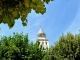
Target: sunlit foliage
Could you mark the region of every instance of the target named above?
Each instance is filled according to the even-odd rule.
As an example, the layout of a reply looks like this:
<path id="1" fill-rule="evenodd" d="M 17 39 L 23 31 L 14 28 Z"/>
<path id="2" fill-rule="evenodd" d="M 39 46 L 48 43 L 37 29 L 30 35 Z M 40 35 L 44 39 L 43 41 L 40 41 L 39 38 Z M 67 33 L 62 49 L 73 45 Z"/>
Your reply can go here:
<path id="1" fill-rule="evenodd" d="M 54 46 L 52 48 L 50 52 L 51 52 L 51 54 L 55 59 L 53 60 L 79 60 L 80 58 L 80 33 L 78 34 L 76 34 L 74 35 L 69 32 L 69 33 L 66 34 L 68 35 L 61 34 L 63 35 L 59 38 L 58 42 L 56 42 Z"/>
<path id="2" fill-rule="evenodd" d="M 15 22 L 16 19 L 21 18 L 22 24 L 24 26 L 26 26 L 28 21 L 26 18 L 27 17 L 30 12 L 31 14 L 32 9 L 33 10 L 37 13 L 39 13 L 43 14 L 47 11 L 46 10 L 45 4 L 47 3 L 47 4 L 52 0 L 0 0 L 0 23 L 8 24 L 8 25 L 10 28 L 14 26 Z"/>
<path id="3" fill-rule="evenodd" d="M 38 60 L 36 59 L 41 60 L 42 60 L 44 56 L 44 52 L 40 49 L 38 48 L 38 44 L 36 43 L 34 44 L 28 40 L 28 35 L 26 34 L 27 35 L 23 35 L 23 33 L 19 34 L 18 33 L 14 33 L 13 36 L 8 36 L 10 37 L 5 36 L 1 37 L 0 44 L 0 60 Z"/>

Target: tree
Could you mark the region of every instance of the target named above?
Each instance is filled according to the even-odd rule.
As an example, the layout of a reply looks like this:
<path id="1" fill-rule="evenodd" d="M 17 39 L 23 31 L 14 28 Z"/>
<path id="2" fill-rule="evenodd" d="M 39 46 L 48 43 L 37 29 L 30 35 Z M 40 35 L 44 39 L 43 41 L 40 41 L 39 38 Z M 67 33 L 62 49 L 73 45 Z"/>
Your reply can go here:
<path id="1" fill-rule="evenodd" d="M 42 60 L 44 56 L 45 53 L 40 49 L 38 48 L 38 44 L 36 43 L 34 44 L 28 40 L 28 35 L 26 34 L 27 35 L 23 35 L 23 33 L 17 34 L 19 33 L 14 33 L 13 36 L 8 36 L 10 37 L 5 36 L 1 37 L 0 44 L 0 59 L 3 60 L 13 60 L 11 59 L 16 60 Z"/>
<path id="2" fill-rule="evenodd" d="M 76 34 L 74 35 L 69 32 L 70 33 L 66 33 L 68 34 L 64 36 L 64 34 L 61 34 L 63 35 L 59 38 L 58 43 L 57 41 L 53 48 L 52 55 L 53 53 L 54 58 L 57 58 L 54 60 L 76 60 L 80 59 L 80 33 L 78 34 Z"/>
<path id="3" fill-rule="evenodd" d="M 49 51 L 46 51 L 45 55 L 43 59 L 44 60 L 56 60 L 56 58 L 54 56 L 54 46 L 50 46 Z"/>
<path id="4" fill-rule="evenodd" d="M 21 18 L 22 22 L 22 25 L 25 26 L 26 26 L 27 22 L 28 22 L 26 18 L 27 17 L 30 12 L 31 14 L 32 9 L 33 10 L 37 13 L 39 13 L 44 14 L 46 11 L 45 3 L 47 3 L 47 4 L 51 1 L 53 0 L 0 0 L 0 23 L 8 24 L 8 25 L 10 28 L 14 26 L 15 22 L 16 19 Z"/>

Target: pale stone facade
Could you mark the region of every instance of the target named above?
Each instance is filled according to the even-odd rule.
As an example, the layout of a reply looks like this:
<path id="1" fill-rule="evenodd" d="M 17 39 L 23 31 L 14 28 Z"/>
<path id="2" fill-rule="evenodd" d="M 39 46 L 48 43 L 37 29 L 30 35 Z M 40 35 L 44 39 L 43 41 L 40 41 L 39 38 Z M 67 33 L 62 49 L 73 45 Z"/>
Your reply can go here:
<path id="1" fill-rule="evenodd" d="M 42 48 L 44 51 L 49 50 L 49 42 L 46 38 L 46 35 L 40 27 L 39 33 L 38 31 L 37 39 L 39 42 L 39 47 L 42 46 Z"/>

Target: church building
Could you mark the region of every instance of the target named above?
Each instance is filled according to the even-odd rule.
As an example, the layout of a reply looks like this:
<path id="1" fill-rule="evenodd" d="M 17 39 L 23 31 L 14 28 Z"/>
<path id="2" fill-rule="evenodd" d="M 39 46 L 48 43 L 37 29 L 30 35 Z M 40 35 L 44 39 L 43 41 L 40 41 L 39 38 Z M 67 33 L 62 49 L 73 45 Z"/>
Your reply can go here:
<path id="1" fill-rule="evenodd" d="M 37 35 L 37 39 L 39 42 L 39 47 L 42 46 L 42 50 L 44 51 L 49 50 L 49 42 L 46 38 L 46 35 L 42 29 L 40 27 L 40 29 Z"/>

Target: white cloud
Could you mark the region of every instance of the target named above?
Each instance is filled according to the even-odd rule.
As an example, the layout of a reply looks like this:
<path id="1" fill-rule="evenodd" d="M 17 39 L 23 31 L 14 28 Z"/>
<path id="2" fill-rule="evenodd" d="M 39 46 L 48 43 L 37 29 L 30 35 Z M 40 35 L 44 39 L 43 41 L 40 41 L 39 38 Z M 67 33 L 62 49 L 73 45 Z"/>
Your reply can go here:
<path id="1" fill-rule="evenodd" d="M 45 18 L 40 18 L 42 19 L 37 19 L 33 25 L 33 26 L 37 27 L 35 26 L 39 26 L 44 22 Z"/>
<path id="2" fill-rule="evenodd" d="M 79 9 L 76 16 L 73 21 L 69 28 L 68 28 L 66 32 L 69 31 L 71 31 L 73 33 L 77 33 L 80 29 L 80 7 L 79 5 Z"/>
<path id="3" fill-rule="evenodd" d="M 33 21 L 29 21 L 28 24 L 29 24 L 23 31 L 25 34 L 27 32 L 29 36 L 30 41 L 31 41 L 35 42 L 37 37 L 36 34 L 37 36 L 37 29 L 42 25 L 45 20 L 45 18 L 39 18 L 39 16 L 35 16 L 35 20 L 34 18 Z M 37 19 L 37 17 L 38 17 L 38 18 Z"/>

